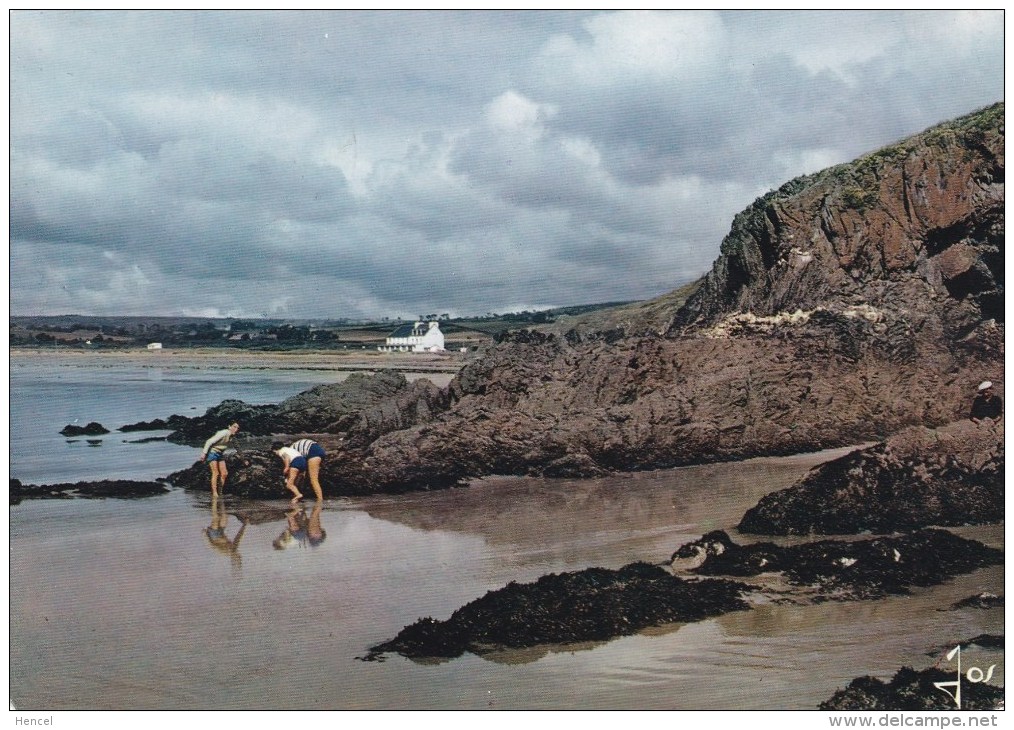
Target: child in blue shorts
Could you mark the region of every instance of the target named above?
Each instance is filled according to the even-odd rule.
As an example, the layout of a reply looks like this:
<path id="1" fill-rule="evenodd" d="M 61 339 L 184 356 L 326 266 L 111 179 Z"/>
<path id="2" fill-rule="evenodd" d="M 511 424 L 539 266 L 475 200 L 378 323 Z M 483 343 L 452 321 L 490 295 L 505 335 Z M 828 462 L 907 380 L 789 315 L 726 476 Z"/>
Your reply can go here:
<path id="1" fill-rule="evenodd" d="M 212 497 L 218 497 L 219 486 L 224 490 L 228 473 L 224 453 L 231 439 L 239 430 L 239 424 L 234 422 L 224 429 L 217 432 L 205 442 L 200 460 L 208 463 L 210 469 Z"/>

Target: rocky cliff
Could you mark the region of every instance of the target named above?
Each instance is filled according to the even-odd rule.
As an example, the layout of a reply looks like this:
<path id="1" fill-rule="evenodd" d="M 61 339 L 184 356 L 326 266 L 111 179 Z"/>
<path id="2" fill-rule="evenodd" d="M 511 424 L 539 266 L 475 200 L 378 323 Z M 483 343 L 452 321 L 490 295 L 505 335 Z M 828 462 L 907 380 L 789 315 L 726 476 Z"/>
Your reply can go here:
<path id="1" fill-rule="evenodd" d="M 1003 380 L 1004 106 L 1000 104 L 930 130 L 850 163 L 794 180 L 756 201 L 736 218 L 711 272 L 668 312 L 652 303 L 640 307 L 653 318 L 650 331 L 622 319 L 608 331 L 579 326 L 564 334 L 519 331 L 506 335 L 449 385 L 451 408 L 428 423 L 384 434 L 347 465 L 345 477 L 385 490 L 397 485 L 444 486 L 465 477 L 494 473 L 591 476 L 615 469 L 639 469 L 812 450 L 879 439 L 912 425 L 936 426 L 963 417 L 980 379 Z"/>
<path id="2" fill-rule="evenodd" d="M 816 450 L 878 440 L 911 426 L 935 427 L 963 417 L 981 379 L 1003 382 L 1004 106 L 999 104 L 932 129 L 847 164 L 794 180 L 761 198 L 736 217 L 711 272 L 700 281 L 654 300 L 574 323 L 566 330 L 509 332 L 457 375 L 445 391 L 388 387 L 359 412 L 343 400 L 338 416 L 317 408 L 322 398 L 287 405 L 273 414 L 277 431 L 339 433 L 344 437 L 328 456 L 324 487 L 329 494 L 447 487 L 467 478 L 494 473 L 583 477 L 605 473 Z"/>
<path id="3" fill-rule="evenodd" d="M 933 325 L 932 334 L 954 339 L 970 334 L 984 319 L 1003 320 L 1004 149 L 1003 104 L 998 104 L 843 165 L 792 181 L 760 199 L 736 217 L 712 271 L 675 318 L 670 333 L 679 334 L 691 326 L 714 326 L 749 313 L 761 317 L 855 308 L 888 326 L 911 327 L 913 333 Z"/>

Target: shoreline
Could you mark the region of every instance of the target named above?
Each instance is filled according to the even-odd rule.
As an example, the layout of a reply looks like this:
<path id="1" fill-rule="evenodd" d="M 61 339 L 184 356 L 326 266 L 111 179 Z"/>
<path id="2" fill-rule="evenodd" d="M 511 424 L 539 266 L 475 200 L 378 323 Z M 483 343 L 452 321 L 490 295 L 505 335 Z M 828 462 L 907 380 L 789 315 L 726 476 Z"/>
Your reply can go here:
<path id="1" fill-rule="evenodd" d="M 430 353 L 388 353 L 376 351 L 353 351 L 349 352 L 324 350 L 289 352 L 226 350 L 215 348 L 165 348 L 161 350 L 117 350 L 87 351 L 60 349 L 9 347 L 9 358 L 12 365 L 19 361 L 26 363 L 46 361 L 80 367 L 108 367 L 121 366 L 151 368 L 164 368 L 278 370 L 367 371 L 388 369 L 403 372 L 434 373 L 456 373 L 465 365 L 466 359 L 459 353 L 436 354 Z"/>

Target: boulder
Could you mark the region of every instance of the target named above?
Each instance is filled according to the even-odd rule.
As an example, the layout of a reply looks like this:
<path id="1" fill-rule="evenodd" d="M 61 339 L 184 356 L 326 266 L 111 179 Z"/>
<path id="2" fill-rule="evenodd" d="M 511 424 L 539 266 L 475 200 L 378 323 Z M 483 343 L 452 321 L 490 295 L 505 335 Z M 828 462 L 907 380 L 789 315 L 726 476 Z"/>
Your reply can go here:
<path id="1" fill-rule="evenodd" d="M 948 526 L 995 523 L 1004 520 L 1004 427 L 1002 422 L 964 420 L 936 429 L 912 427 L 876 445 L 850 453 L 816 467 L 797 484 L 766 496 L 745 514 L 738 527 L 742 533 L 778 535 L 881 533 L 910 530 L 931 525 Z"/>
<path id="2" fill-rule="evenodd" d="M 60 431 L 60 434 L 70 437 L 82 436 L 103 435 L 111 432 L 98 422 L 90 422 L 84 426 L 77 426 L 73 424 L 69 424 Z"/>

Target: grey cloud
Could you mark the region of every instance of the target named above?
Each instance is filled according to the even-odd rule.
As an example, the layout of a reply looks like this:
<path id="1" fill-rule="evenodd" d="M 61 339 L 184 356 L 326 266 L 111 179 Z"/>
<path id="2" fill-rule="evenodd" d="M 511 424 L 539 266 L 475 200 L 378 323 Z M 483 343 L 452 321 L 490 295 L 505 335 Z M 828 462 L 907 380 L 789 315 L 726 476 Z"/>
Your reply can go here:
<path id="1" fill-rule="evenodd" d="M 502 311 L 515 304 L 555 305 L 654 296 L 708 270 L 734 213 L 811 164 L 842 161 L 1003 97 L 1002 33 L 941 33 L 932 14 L 723 13 L 698 26 L 716 34 L 722 53 L 702 44 L 701 62 L 671 77 L 618 63 L 607 82 L 546 63 L 546 45 L 567 36 L 578 51 L 591 49 L 591 18 L 614 20 L 594 12 L 13 11 L 11 15 L 11 308 L 15 313 L 67 311 L 77 306 L 110 313 L 230 312 L 333 316 Z M 489 126 L 489 105 L 511 91 L 543 110 L 534 127 L 511 130 Z"/>
<path id="2" fill-rule="evenodd" d="M 164 148 L 158 160 L 159 191 L 169 195 L 196 199 L 210 203 L 232 204 L 240 206 L 236 214 L 244 214 L 252 209 L 264 216 L 316 222 L 334 221 L 346 215 L 351 207 L 347 185 L 343 175 L 338 169 L 292 160 L 278 160 L 264 153 L 210 142 L 189 140 L 185 143 Z"/>

